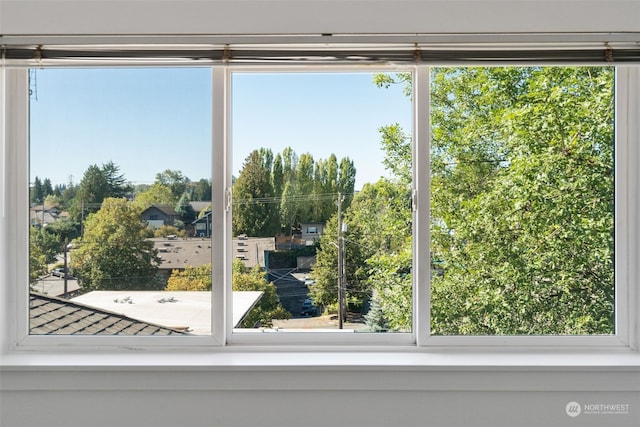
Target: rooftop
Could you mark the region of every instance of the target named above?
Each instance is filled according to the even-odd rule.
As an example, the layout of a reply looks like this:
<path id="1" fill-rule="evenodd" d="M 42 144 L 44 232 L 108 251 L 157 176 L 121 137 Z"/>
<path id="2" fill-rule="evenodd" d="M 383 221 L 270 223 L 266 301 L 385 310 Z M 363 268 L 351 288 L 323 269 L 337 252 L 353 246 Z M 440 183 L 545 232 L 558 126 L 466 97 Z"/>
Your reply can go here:
<path id="1" fill-rule="evenodd" d="M 185 335 L 185 332 L 151 323 L 130 318 L 125 315 L 93 307 L 74 301 L 65 300 L 32 292 L 30 296 L 30 333 L 36 335 L 181 335 Z"/>
<path id="2" fill-rule="evenodd" d="M 179 238 L 175 239 L 161 238 L 156 238 L 148 239 L 154 242 L 154 246 L 158 251 L 158 255 L 161 260 L 159 268 L 167 270 L 183 269 L 189 266 L 198 266 L 212 263 L 212 259 L 211 238 L 203 238 L 196 237 L 192 238 Z M 265 266 L 265 260 L 264 251 L 275 251 L 275 238 L 271 237 L 265 238 L 259 238 L 251 237 L 241 238 L 237 237 L 233 239 L 233 254 L 234 258 L 242 260 L 246 266 L 250 268 L 256 265 L 263 267 Z"/>
<path id="3" fill-rule="evenodd" d="M 93 291 L 72 299 L 71 301 L 113 312 L 147 322 L 164 325 L 170 328 L 184 330 L 196 335 L 210 335 L 212 331 L 211 326 L 211 292 L 181 291 Z M 258 301 L 263 293 L 258 291 L 237 292 L 233 291 L 233 325 L 238 325 L 244 317 Z"/>

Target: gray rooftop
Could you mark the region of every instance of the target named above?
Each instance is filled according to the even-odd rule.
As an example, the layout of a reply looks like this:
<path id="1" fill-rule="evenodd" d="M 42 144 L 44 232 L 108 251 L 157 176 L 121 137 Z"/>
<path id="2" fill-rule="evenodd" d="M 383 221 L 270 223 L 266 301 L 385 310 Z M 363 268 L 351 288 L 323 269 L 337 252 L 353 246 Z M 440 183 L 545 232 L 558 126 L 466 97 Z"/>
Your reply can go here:
<path id="1" fill-rule="evenodd" d="M 168 240 L 167 238 L 151 238 L 158 253 L 160 260 L 160 269 L 166 270 L 183 269 L 189 266 L 198 266 L 212 263 L 212 255 L 211 238 L 180 238 Z M 256 238 L 254 237 L 242 238 L 237 237 L 233 239 L 233 255 L 235 259 L 242 260 L 247 267 L 251 268 L 256 265 L 263 267 L 265 266 L 264 252 L 275 250 L 275 238 L 271 237 L 267 238 Z"/>
<path id="2" fill-rule="evenodd" d="M 168 335 L 189 335 L 184 332 L 166 327 L 130 318 L 124 315 L 88 306 L 74 302 L 32 292 L 30 296 L 30 333 L 34 335 Z"/>

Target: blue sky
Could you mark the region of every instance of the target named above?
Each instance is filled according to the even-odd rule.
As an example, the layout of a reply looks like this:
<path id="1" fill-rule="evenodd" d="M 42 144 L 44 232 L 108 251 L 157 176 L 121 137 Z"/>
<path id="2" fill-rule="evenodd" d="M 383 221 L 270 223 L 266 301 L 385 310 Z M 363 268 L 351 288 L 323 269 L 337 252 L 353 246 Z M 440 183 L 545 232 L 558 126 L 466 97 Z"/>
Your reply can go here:
<path id="1" fill-rule="evenodd" d="M 207 68 L 139 69 L 48 69 L 32 71 L 30 158 L 31 177 L 50 178 L 54 185 L 72 180 L 78 184 L 88 166 L 114 161 L 129 182 L 151 184 L 157 173 L 167 169 L 179 170 L 193 180 L 210 177 L 211 105 L 211 70 Z M 246 156 L 255 148 L 269 147 L 276 153 L 290 145 L 299 155 L 307 151 L 317 158 L 326 158 L 333 152 L 338 158 L 349 156 L 354 160 L 357 171 L 357 188 L 386 174 L 381 165 L 380 136 L 378 130 L 381 126 L 398 122 L 408 131 L 411 124 L 411 103 L 399 87 L 380 89 L 373 84 L 372 73 L 259 73 L 237 72 L 233 78 L 232 136 L 233 146 L 233 173 L 237 175 Z"/>

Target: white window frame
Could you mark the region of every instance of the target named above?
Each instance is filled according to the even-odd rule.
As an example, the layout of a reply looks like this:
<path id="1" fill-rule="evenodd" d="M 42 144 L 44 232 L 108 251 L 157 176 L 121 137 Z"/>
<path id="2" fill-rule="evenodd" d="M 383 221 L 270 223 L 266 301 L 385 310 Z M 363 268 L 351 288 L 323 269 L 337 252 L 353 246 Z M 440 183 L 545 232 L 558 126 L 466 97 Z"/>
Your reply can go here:
<path id="1" fill-rule="evenodd" d="M 638 351 L 638 312 L 640 277 L 640 227 L 634 219 L 640 217 L 640 172 L 639 125 L 637 119 L 640 115 L 640 66 L 618 66 L 616 74 L 616 237 L 615 241 L 616 295 L 616 333 L 611 336 L 431 336 L 429 316 L 429 257 L 415 248 L 429 246 L 429 170 L 428 166 L 429 152 L 429 65 L 402 67 L 400 71 L 413 70 L 414 126 L 414 238 L 413 242 L 414 283 L 413 332 L 409 334 L 351 334 L 308 332 L 282 334 L 232 330 L 231 265 L 233 257 L 231 234 L 231 136 L 230 131 L 231 75 L 235 70 L 246 71 L 246 66 L 213 66 L 212 217 L 213 235 L 225 235 L 224 241 L 213 244 L 213 283 L 225 283 L 212 289 L 212 335 L 180 337 L 60 336 L 36 336 L 28 334 L 28 287 L 16 285 L 28 283 L 28 121 L 28 68 L 4 66 L 1 70 L 2 83 L 0 94 L 5 112 L 0 123 L 3 140 L 2 231 L 4 236 L 1 249 L 2 279 L 0 294 L 5 300 L 2 336 L 3 344 L 13 351 L 83 349 L 91 351 L 106 348 L 164 350 L 178 351 L 200 349 L 215 351 L 255 346 L 273 349 L 333 349 L 339 351 L 355 348 L 380 348 L 410 351 L 426 351 L 438 349 L 489 348 L 557 349 L 562 348 L 625 350 Z M 358 71 L 399 71 L 395 68 L 345 67 L 316 67 L 287 67 L 286 71 L 339 72 Z M 256 71 L 275 71 L 275 67 L 257 67 Z"/>

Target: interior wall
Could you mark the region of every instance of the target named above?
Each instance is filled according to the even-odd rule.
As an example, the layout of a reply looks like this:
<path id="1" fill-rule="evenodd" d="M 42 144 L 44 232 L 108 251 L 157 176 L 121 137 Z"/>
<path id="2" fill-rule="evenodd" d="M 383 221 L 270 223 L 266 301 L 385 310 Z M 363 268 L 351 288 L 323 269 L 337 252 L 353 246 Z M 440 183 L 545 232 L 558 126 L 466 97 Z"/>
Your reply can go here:
<path id="1" fill-rule="evenodd" d="M 36 391 L 10 394 L 6 399 L 6 405 L 22 407 L 21 416 L 4 417 L 2 427 L 32 427 L 36 426 L 59 427 L 79 426 L 102 427 L 238 427 L 252 426 L 271 427 L 324 427 L 334 425 L 349 427 L 461 427 L 472 426 L 484 427 L 505 426 L 514 427 L 569 426 L 592 427 L 629 427 L 639 425 L 633 415 L 603 417 L 582 415 L 572 419 L 565 413 L 565 405 L 572 400 L 589 401 L 595 395 L 587 393 L 528 393 L 492 392 L 414 392 L 400 391 L 383 393 L 369 390 L 356 392 L 332 391 L 282 391 L 278 392 L 258 391 L 192 391 L 183 392 L 159 391 L 90 392 L 80 394 L 69 391 L 49 392 Z M 613 393 L 608 396 L 615 401 L 630 401 L 623 393 Z"/>
<path id="2" fill-rule="evenodd" d="M 364 33 L 377 34 L 446 33 L 591 32 L 617 32 L 640 31 L 640 1 L 635 0 L 295 0 L 16 0 L 0 0 L 0 35 L 118 34 L 319 34 L 328 33 L 343 34 Z"/>
<path id="3" fill-rule="evenodd" d="M 187 379 L 204 373 L 194 368 L 190 375 L 180 375 L 168 368 L 154 373 L 153 381 L 136 369 L 123 369 L 118 376 L 109 371 L 81 369 L 58 372 L 0 369 L 0 427 L 64 426 L 69 427 L 130 427 L 315 426 L 327 425 L 388 427 L 417 426 L 637 426 L 640 422 L 640 386 L 637 368 L 606 380 L 607 372 L 592 373 L 587 369 L 571 374 L 560 369 L 549 370 L 544 377 L 523 367 L 502 372 L 500 382 L 491 374 L 477 377 L 472 371 L 456 378 L 467 378 L 457 383 L 444 377 L 434 386 L 431 374 L 411 375 L 365 373 L 345 367 L 331 371 L 331 375 L 311 369 L 315 373 L 283 370 L 246 371 L 239 367 L 230 372 L 204 374 L 207 383 Z M 0 36 L 62 35 L 143 35 L 371 33 L 375 34 L 536 33 L 640 32 L 640 0 L 589 1 L 585 0 L 344 0 L 0 0 Z M 628 414 L 568 416 L 565 405 L 570 402 L 630 405 Z M 410 377 L 424 385 L 408 389 L 403 385 Z M 232 387 L 227 385 L 242 378 L 242 386 Z M 367 387 L 353 387 L 354 382 L 365 383 Z M 289 389 L 279 384 L 297 384 Z"/>

